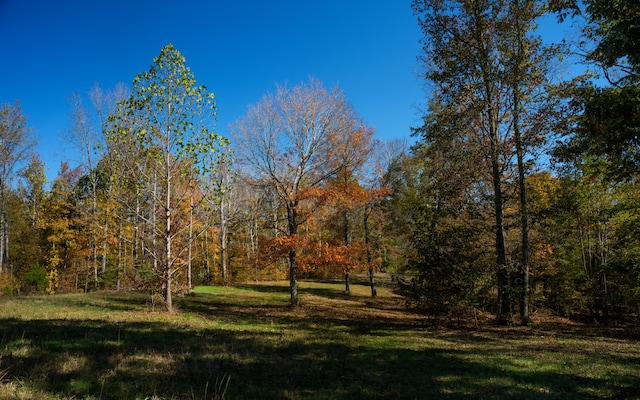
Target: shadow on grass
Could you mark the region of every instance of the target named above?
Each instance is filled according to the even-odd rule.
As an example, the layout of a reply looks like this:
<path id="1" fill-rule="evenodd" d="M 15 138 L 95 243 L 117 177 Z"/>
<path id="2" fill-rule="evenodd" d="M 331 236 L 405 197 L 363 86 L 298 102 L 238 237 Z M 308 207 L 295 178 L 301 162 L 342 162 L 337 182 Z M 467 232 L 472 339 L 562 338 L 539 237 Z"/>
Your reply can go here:
<path id="1" fill-rule="evenodd" d="M 196 314 L 208 319 L 231 324 L 255 325 L 260 324 L 282 326 L 295 325 L 295 329 L 312 333 L 318 330 L 320 326 L 324 327 L 324 334 L 336 331 L 350 333 L 355 335 L 374 334 L 381 336 L 394 335 L 403 330 L 421 330 L 425 328 L 411 318 L 392 318 L 387 316 L 382 309 L 378 310 L 375 304 L 364 305 L 364 301 L 369 301 L 371 297 L 350 295 L 328 288 L 305 288 L 300 290 L 303 306 L 291 308 L 288 297 L 282 297 L 279 302 L 270 301 L 265 304 L 260 298 L 240 302 L 232 298 L 228 300 L 223 296 L 196 295 L 179 302 L 179 309 L 183 312 Z M 348 300 L 352 301 L 349 305 L 352 309 L 365 308 L 369 311 L 360 315 L 354 314 L 350 308 L 332 308 L 329 302 L 325 302 L 326 307 L 305 304 L 304 294 L 311 294 L 329 300 Z M 268 293 L 279 293 L 278 289 L 284 289 L 279 285 L 240 285 L 235 288 Z M 404 315 L 412 315 L 408 310 L 402 309 Z M 287 295 L 289 288 L 284 288 Z"/>
<path id="2" fill-rule="evenodd" d="M 533 335 L 548 334 L 522 330 L 427 330 L 418 319 L 379 312 L 357 313 L 358 304 L 347 316 L 331 306 L 332 302 L 292 309 L 285 303 L 289 287 L 276 285 L 245 285 L 238 288 L 271 294 L 284 294 L 282 303 L 258 296 L 242 302 L 242 295 L 221 296 L 197 295 L 175 299 L 180 314 L 197 314 L 205 320 L 192 324 L 180 317 L 164 323 L 160 312 L 150 321 L 123 320 L 119 321 L 55 319 L 31 320 L 0 318 L 0 372 L 4 374 L 0 384 L 11 382 L 56 398 L 143 399 L 155 396 L 167 399 L 226 399 L 425 399 L 502 398 L 541 399 L 640 398 L 638 353 L 611 353 L 601 362 L 602 355 L 585 348 L 571 347 L 572 341 L 533 343 Z M 60 297 L 60 306 L 95 307 L 108 312 L 148 310 L 148 296 L 141 294 L 95 294 L 85 297 Z M 619 365 L 623 372 L 600 378 L 590 378 L 586 367 Z M 335 290 L 313 287 L 301 291 L 327 299 L 353 299 Z M 567 352 L 575 358 L 567 357 L 567 366 L 548 368 L 547 361 L 559 362 Z M 571 338 L 571 331 L 556 333 Z M 502 354 L 505 348 L 515 354 Z"/>
<path id="3" fill-rule="evenodd" d="M 304 304 L 304 295 L 308 294 L 332 300 L 336 299 L 358 301 L 368 301 L 373 298 L 369 295 L 360 295 L 354 294 L 354 290 L 350 293 L 345 293 L 342 281 L 328 280 L 323 281 L 314 281 L 314 284 L 321 283 L 333 286 L 330 287 L 308 286 L 304 280 L 299 282 L 298 292 Z M 290 289 L 288 285 L 269 285 L 261 284 L 257 285 L 249 284 L 243 285 L 235 285 L 234 288 L 261 293 L 283 294 L 283 299 L 289 300 Z M 361 282 L 352 282 L 350 287 L 364 286 L 369 290 L 369 286 L 368 282 L 363 281 Z"/>
<path id="4" fill-rule="evenodd" d="M 312 398 L 342 399 L 515 398 L 599 398 L 602 389 L 625 384 L 634 377 L 612 377 L 608 379 L 587 379 L 576 375 L 547 372 L 507 372 L 499 366 L 469 361 L 469 351 L 439 347 L 415 350 L 405 348 L 368 345 L 357 338 L 332 342 L 303 338 L 290 339 L 280 332 L 212 329 L 189 329 L 157 322 L 112 323 L 104 321 L 33 320 L 4 319 L 0 328 L 2 350 L 2 369 L 8 369 L 4 380 L 24 382 L 30 387 L 56 397 L 119 399 L 147 398 L 156 395 L 162 398 L 212 398 L 224 394 L 231 399 L 261 399 Z M 640 395 L 636 388 L 627 387 L 626 392 L 616 388 L 622 399 Z M 222 384 L 227 377 L 231 379 L 226 394 Z"/>
<path id="5" fill-rule="evenodd" d="M 253 291 L 261 293 L 280 293 L 284 295 L 289 295 L 289 287 L 282 285 L 276 285 L 258 284 L 260 285 L 239 284 L 232 287 L 239 289 Z"/>
<path id="6" fill-rule="evenodd" d="M 93 293 L 89 296 L 82 294 L 78 294 L 69 296 L 61 297 L 59 301 L 61 305 L 73 307 L 102 308 L 106 311 L 143 311 L 148 309 L 151 297 L 151 295 L 143 292 L 129 293 L 124 297 L 122 293 L 108 292 L 101 292 L 99 293 Z"/>

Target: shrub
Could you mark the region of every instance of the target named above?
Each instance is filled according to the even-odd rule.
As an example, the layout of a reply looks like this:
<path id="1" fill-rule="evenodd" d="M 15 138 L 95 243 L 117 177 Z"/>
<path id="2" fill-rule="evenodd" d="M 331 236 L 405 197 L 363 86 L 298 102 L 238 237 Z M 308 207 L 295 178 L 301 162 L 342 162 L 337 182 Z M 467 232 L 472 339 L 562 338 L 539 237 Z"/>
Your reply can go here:
<path id="1" fill-rule="evenodd" d="M 24 281 L 29 285 L 35 288 L 35 292 L 40 292 L 44 290 L 48 287 L 49 282 L 46 269 L 38 263 L 32 265 Z"/>

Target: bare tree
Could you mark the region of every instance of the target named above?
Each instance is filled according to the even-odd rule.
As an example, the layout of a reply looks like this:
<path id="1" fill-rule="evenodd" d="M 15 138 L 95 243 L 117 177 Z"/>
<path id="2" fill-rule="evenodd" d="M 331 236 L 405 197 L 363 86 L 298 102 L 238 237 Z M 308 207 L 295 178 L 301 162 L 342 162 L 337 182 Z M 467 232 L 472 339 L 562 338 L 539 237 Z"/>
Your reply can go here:
<path id="1" fill-rule="evenodd" d="M 19 100 L 13 104 L 5 103 L 0 107 L 0 273 L 2 273 L 9 256 L 9 239 L 8 230 L 9 224 L 6 206 L 6 193 L 15 174 L 16 167 L 20 162 L 28 159 L 28 155 L 36 144 L 35 140 L 32 136 L 32 131 L 27 125 L 27 117 L 23 114 Z"/>
<path id="2" fill-rule="evenodd" d="M 231 220 L 235 218 L 239 211 L 237 199 L 235 187 L 236 173 L 233 167 L 234 159 L 230 147 L 218 152 L 211 154 L 208 164 L 210 165 L 210 173 L 208 178 L 207 203 L 217 215 L 219 232 L 218 230 L 218 235 L 220 250 L 220 267 L 221 279 L 224 285 L 228 283 L 228 259 L 229 227 Z"/>
<path id="3" fill-rule="evenodd" d="M 231 132 L 237 142 L 239 153 L 239 161 L 249 168 L 249 173 L 272 189 L 285 209 L 287 224 L 284 233 L 289 244 L 288 255 L 291 305 L 299 304 L 297 288 L 297 255 L 296 242 L 299 228 L 319 205 L 320 199 L 310 194 L 348 164 L 357 162 L 361 154 L 345 152 L 343 147 L 348 146 L 353 135 L 357 134 L 362 124 L 352 107 L 347 101 L 343 92 L 339 88 L 327 89 L 317 80 L 311 79 L 293 87 L 278 86 L 275 94 L 269 92 L 256 104 L 250 107 L 246 115 L 231 126 Z"/>
<path id="4" fill-rule="evenodd" d="M 88 220 L 91 251 L 91 263 L 93 270 L 94 288 L 98 289 L 99 277 L 99 236 L 102 236 L 101 273 L 103 277 L 106 272 L 107 246 L 109 215 L 106 209 L 101 217 L 98 207 L 98 187 L 105 178 L 98 165 L 104 158 L 106 154 L 105 142 L 108 116 L 115 111 L 117 102 L 125 99 L 128 94 L 128 89 L 121 83 L 113 90 L 105 92 L 96 84 L 88 94 L 92 107 L 87 107 L 84 103 L 82 95 L 76 92 L 72 93 L 68 100 L 71 109 L 69 119 L 69 128 L 66 139 L 73 148 L 75 148 L 81 159 L 81 165 L 84 170 L 87 193 L 90 199 L 90 205 L 86 216 Z"/>

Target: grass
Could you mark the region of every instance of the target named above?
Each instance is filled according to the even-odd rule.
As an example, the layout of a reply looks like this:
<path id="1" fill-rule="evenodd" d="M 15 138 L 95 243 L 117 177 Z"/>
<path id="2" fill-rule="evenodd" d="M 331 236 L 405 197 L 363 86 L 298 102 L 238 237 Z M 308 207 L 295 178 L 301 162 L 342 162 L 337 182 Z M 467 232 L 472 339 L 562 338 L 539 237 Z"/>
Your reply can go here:
<path id="1" fill-rule="evenodd" d="M 351 296 L 342 293 L 342 283 L 302 282 L 300 286 L 302 306 L 294 309 L 288 307 L 288 287 L 285 281 L 224 287 L 199 287 L 194 294 L 176 299 L 177 313 L 153 312 L 149 296 L 137 293 L 114 293 L 0 298 L 0 399 L 442 399 L 474 398 L 573 399 L 640 398 L 640 337 L 634 329 L 590 327 L 557 320 L 523 328 L 500 328 L 484 324 L 452 329 L 433 324 L 432 319 L 404 310 L 401 300 L 387 288 L 379 288 L 379 298 L 371 299 L 366 285 L 353 284 Z"/>

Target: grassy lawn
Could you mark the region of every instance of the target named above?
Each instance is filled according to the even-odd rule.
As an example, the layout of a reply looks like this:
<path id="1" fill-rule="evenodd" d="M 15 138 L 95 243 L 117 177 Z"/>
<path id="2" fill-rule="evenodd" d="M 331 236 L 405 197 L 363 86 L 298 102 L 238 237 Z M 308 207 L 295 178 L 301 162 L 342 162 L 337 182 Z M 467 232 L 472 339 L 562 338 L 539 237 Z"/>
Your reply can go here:
<path id="1" fill-rule="evenodd" d="M 558 321 L 537 324 L 527 328 L 499 328 L 483 323 L 462 328 L 445 328 L 432 324 L 430 319 L 404 310 L 401 300 L 387 288 L 380 288 L 378 299 L 371 299 L 366 285 L 353 284 L 351 296 L 343 294 L 342 283 L 300 282 L 302 307 L 291 309 L 288 305 L 288 285 L 285 281 L 224 287 L 199 287 L 194 294 L 176 299 L 177 313 L 171 314 L 152 309 L 150 297 L 139 293 L 105 293 L 9 298 L 0 298 L 0 399 L 438 399 L 475 398 L 496 399 L 573 399 L 640 398 L 640 351 L 638 330 L 618 328 L 598 328 Z"/>

